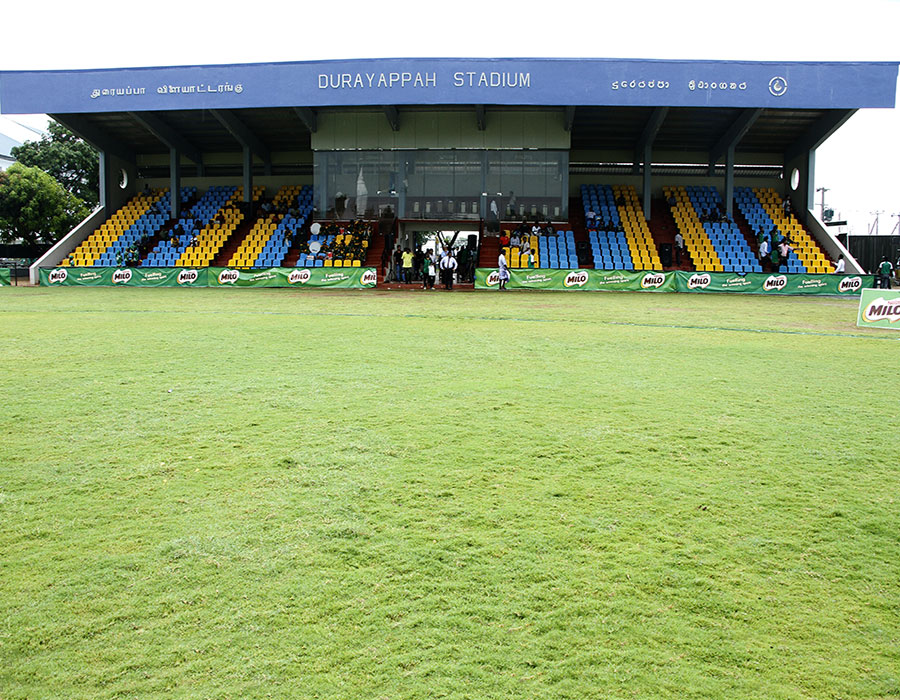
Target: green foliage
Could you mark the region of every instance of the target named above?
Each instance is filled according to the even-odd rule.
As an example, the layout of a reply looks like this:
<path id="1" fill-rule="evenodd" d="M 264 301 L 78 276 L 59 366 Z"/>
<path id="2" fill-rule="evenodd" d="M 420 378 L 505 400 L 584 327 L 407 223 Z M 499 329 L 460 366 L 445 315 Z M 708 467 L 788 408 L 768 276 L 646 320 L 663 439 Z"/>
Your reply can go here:
<path id="1" fill-rule="evenodd" d="M 0 240 L 7 242 L 22 242 L 28 244 L 53 243 L 87 216 L 88 210 L 82 201 L 65 190 L 55 179 L 39 168 L 15 163 L 6 171 L 0 174 Z"/>
<path id="2" fill-rule="evenodd" d="M 900 697 L 900 478 L 895 435 L 900 391 L 896 333 L 856 329 L 854 300 L 604 293 L 316 292 L 293 290 L 0 288 L 7 332 L 0 335 L 0 524 L 0 695 L 3 699 L 236 698 L 559 700 L 658 698 L 731 700 Z"/>
<path id="3" fill-rule="evenodd" d="M 31 141 L 11 150 L 11 154 L 17 161 L 27 166 L 37 167 L 52 176 L 69 192 L 81 200 L 91 209 L 99 203 L 99 156 L 96 150 L 59 123 L 51 121 L 48 128 L 49 132 L 38 141 Z"/>

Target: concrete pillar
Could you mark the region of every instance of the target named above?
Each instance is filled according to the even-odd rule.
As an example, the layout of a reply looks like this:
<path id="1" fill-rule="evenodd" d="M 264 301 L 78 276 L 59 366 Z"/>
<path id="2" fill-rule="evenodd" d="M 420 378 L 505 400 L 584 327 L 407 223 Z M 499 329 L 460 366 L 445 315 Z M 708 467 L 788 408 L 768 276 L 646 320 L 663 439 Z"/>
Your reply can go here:
<path id="1" fill-rule="evenodd" d="M 725 210 L 728 217 L 733 220 L 734 181 L 735 155 L 735 148 L 732 144 L 726 151 L 725 178 L 725 189 L 724 193 L 725 205 Z"/>
<path id="2" fill-rule="evenodd" d="M 648 222 L 651 218 L 652 190 L 651 186 L 652 158 L 652 150 L 649 144 L 644 148 L 643 155 L 643 176 L 642 181 L 643 187 L 642 196 L 644 217 Z"/>
<path id="3" fill-rule="evenodd" d="M 171 218 L 178 220 L 180 213 L 180 155 L 175 148 L 170 148 L 170 210 Z"/>
<path id="4" fill-rule="evenodd" d="M 253 159 L 251 151 L 248 146 L 243 146 L 243 200 L 246 204 L 252 202 L 252 177 Z"/>
<path id="5" fill-rule="evenodd" d="M 128 200 L 136 194 L 137 170 L 136 164 L 125 161 L 105 151 L 100 151 L 100 205 L 105 208 L 110 214 L 121 208 Z M 122 188 L 123 178 L 124 173 L 125 186 Z"/>

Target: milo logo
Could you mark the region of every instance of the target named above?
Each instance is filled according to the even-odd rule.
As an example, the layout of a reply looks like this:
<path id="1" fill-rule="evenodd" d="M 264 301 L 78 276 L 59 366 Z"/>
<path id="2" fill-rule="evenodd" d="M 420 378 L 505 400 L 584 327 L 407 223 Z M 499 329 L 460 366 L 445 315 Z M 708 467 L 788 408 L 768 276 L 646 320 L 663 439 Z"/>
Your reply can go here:
<path id="1" fill-rule="evenodd" d="M 787 283 L 787 277 L 784 275 L 771 275 L 763 282 L 763 291 L 776 291 L 784 289 Z"/>
<path id="2" fill-rule="evenodd" d="M 641 287 L 645 289 L 656 288 L 662 287 L 666 279 L 664 274 L 656 273 L 648 273 L 641 279 Z"/>
<path id="3" fill-rule="evenodd" d="M 377 283 L 377 271 L 374 269 L 368 269 L 363 272 L 361 279 L 361 284 L 364 286 L 375 286 Z"/>
<path id="4" fill-rule="evenodd" d="M 707 273 L 701 274 L 694 274 L 690 276 L 687 282 L 687 289 L 706 289 L 711 283 L 711 275 Z"/>
<path id="5" fill-rule="evenodd" d="M 862 315 L 866 322 L 887 321 L 893 323 L 900 321 L 900 299 L 894 299 L 887 301 L 883 297 L 879 297 L 868 304 L 865 308 Z"/>
<path id="6" fill-rule="evenodd" d="M 123 269 L 115 270 L 112 276 L 112 280 L 113 284 L 127 284 L 132 278 L 132 269 Z"/>
<path id="7" fill-rule="evenodd" d="M 240 274 L 238 270 L 225 269 L 220 272 L 218 276 L 218 284 L 234 284 L 239 278 Z"/>
<path id="8" fill-rule="evenodd" d="M 588 273 L 585 271 L 572 271 L 567 274 L 563 282 L 565 287 L 583 287 L 588 281 Z"/>
<path id="9" fill-rule="evenodd" d="M 848 277 L 841 280 L 838 286 L 838 292 L 843 293 L 854 292 L 859 291 L 862 287 L 862 278 L 858 277 Z"/>
<path id="10" fill-rule="evenodd" d="M 197 270 L 183 270 L 179 272 L 177 279 L 177 283 L 180 285 L 189 284 L 187 285 L 193 284 L 197 281 L 199 274 Z"/>
<path id="11" fill-rule="evenodd" d="M 486 285 L 490 287 L 491 286 L 495 286 L 499 285 L 500 280 L 498 271 L 493 271 L 487 276 L 486 281 Z"/>
<path id="12" fill-rule="evenodd" d="M 306 284 L 311 278 L 311 271 L 306 269 L 300 269 L 289 272 L 288 279 L 289 284 Z"/>
<path id="13" fill-rule="evenodd" d="M 68 274 L 66 268 L 58 268 L 51 271 L 48 277 L 49 284 L 61 283 L 67 279 Z"/>

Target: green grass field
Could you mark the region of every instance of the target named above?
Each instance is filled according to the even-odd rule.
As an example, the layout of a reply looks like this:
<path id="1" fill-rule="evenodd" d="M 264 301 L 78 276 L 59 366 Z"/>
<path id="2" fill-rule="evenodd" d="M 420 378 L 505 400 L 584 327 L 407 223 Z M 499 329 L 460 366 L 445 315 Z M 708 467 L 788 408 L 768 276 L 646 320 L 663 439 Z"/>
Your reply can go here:
<path id="1" fill-rule="evenodd" d="M 900 447 L 892 431 L 898 422 L 900 335 L 857 329 L 854 300 L 600 293 L 324 292 L 286 290 L 0 289 L 0 434 L 0 699 L 39 698 L 747 698 L 900 698 Z"/>

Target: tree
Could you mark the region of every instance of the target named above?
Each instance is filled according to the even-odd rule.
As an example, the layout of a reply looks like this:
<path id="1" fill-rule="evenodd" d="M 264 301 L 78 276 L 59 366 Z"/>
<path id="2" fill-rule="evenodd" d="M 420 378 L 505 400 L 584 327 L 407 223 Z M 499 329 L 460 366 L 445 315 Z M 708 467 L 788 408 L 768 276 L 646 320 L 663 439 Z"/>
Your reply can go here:
<path id="1" fill-rule="evenodd" d="M 21 242 L 33 245 L 39 243 L 53 243 L 68 232 L 89 214 L 89 210 L 82 201 L 64 189 L 55 179 L 39 168 L 26 166 L 16 162 L 6 172 L 0 172 L 0 240 L 7 242 Z"/>
<path id="2" fill-rule="evenodd" d="M 99 203 L 99 156 L 97 151 L 59 123 L 51 121 L 49 125 L 49 134 L 45 134 L 39 141 L 30 141 L 11 150 L 11 155 L 19 162 L 27 166 L 37 167 L 52 176 L 69 192 L 80 199 L 91 209 Z"/>

